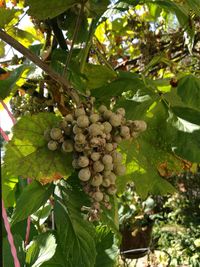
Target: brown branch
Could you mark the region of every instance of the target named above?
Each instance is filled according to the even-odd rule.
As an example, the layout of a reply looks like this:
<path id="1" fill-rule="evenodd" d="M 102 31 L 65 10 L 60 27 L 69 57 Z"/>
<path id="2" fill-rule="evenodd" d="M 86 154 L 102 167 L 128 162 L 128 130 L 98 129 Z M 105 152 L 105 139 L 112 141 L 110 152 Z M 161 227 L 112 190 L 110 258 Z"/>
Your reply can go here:
<path id="1" fill-rule="evenodd" d="M 39 67 L 46 73 L 54 80 L 59 84 L 60 84 L 64 91 L 77 103 L 79 100 L 79 98 L 76 92 L 70 88 L 69 87 L 67 80 L 59 74 L 53 70 L 37 56 L 28 49 L 21 44 L 16 40 L 4 31 L 1 28 L 0 30 L 0 39 L 1 39 L 5 42 L 10 45 L 24 56 L 34 63 Z"/>

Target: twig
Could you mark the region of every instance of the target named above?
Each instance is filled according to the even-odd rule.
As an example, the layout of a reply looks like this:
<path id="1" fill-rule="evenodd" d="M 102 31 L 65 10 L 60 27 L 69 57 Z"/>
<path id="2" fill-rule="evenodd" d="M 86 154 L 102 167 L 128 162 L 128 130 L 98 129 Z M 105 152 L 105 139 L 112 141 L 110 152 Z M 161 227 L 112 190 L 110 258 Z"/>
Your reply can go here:
<path id="1" fill-rule="evenodd" d="M 66 79 L 59 74 L 53 70 L 37 56 L 28 49 L 22 45 L 16 40 L 4 31 L 1 28 L 0 30 L 0 38 L 5 42 L 10 45 L 19 52 L 30 60 L 43 70 L 45 72 L 54 80 L 61 85 L 61 86 L 73 100 L 77 103 L 78 99 L 79 99 L 78 95 L 74 90 L 70 89 L 68 83 Z"/>

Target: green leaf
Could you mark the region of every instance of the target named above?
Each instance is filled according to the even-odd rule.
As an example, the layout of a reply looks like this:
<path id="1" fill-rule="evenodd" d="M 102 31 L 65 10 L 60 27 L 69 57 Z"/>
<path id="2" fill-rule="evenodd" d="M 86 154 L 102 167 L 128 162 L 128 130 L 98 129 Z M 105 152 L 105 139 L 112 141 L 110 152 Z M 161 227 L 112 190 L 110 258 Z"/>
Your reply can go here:
<path id="1" fill-rule="evenodd" d="M 11 177 L 6 173 L 4 168 L 2 168 L 2 176 L 1 180 L 2 184 L 2 197 L 4 201 L 5 208 L 12 207 L 15 205 L 15 194 L 16 186 L 18 182 L 18 178 L 12 177 Z"/>
<path id="2" fill-rule="evenodd" d="M 88 89 L 92 89 L 100 87 L 107 83 L 108 81 L 113 79 L 116 77 L 116 73 L 110 69 L 106 66 L 100 65 L 86 64 L 84 69 L 84 73 L 86 77 L 86 88 Z"/>
<path id="3" fill-rule="evenodd" d="M 113 233 L 105 226 L 97 226 L 96 229 L 96 246 L 97 254 L 96 261 L 94 266 L 97 267 L 111 267 L 115 266 L 116 260 L 118 253 L 118 247 L 114 244 L 115 242 Z"/>
<path id="4" fill-rule="evenodd" d="M 25 116 L 20 119 L 13 128 L 13 138 L 6 146 L 4 161 L 4 165 L 6 170 L 10 175 L 19 176 L 26 178 L 28 177 L 32 179 L 38 180 L 43 183 L 47 183 L 57 179 L 66 178 L 70 175 L 72 168 L 71 164 L 72 156 L 70 152 L 65 154 L 60 151 L 50 151 L 47 146 L 47 142 L 44 136 L 44 131 L 51 128 L 56 126 L 61 119 L 57 117 L 51 113 L 41 113 L 31 116 Z"/>
<path id="5" fill-rule="evenodd" d="M 38 182 L 34 181 L 26 187 L 25 188 L 20 196 L 17 200 L 16 206 L 12 217 L 12 225 L 18 222 L 23 220 L 33 213 L 37 211 L 41 206 L 45 204 L 52 193 L 53 191 L 53 185 L 43 186 Z"/>
<path id="6" fill-rule="evenodd" d="M 29 244 L 26 255 L 26 259 L 27 267 L 29 266 L 34 267 L 38 267 L 42 265 L 45 262 L 52 258 L 55 253 L 57 244 L 56 243 L 55 237 L 50 233 L 46 232 L 48 233 L 45 233 L 41 234 L 34 238 L 34 240 Z"/>
<path id="7" fill-rule="evenodd" d="M 13 19 L 16 12 L 17 12 L 16 9 L 14 9 L 2 8 L 1 6 L 0 11 L 0 28 L 4 28 L 6 25 L 7 24 Z"/>
<path id="8" fill-rule="evenodd" d="M 143 82 L 139 77 L 138 75 L 134 75 L 136 76 L 133 78 L 118 78 L 113 81 L 108 83 L 101 87 L 95 89 L 91 91 L 92 95 L 96 97 L 99 101 L 106 101 L 110 100 L 111 97 L 116 96 L 121 96 L 123 92 L 131 91 L 134 93 L 135 93 L 140 89 L 144 89 L 145 87 L 144 83 Z"/>
<path id="9" fill-rule="evenodd" d="M 80 191 L 74 190 L 67 185 L 65 181 L 62 181 L 62 183 L 56 187 L 55 194 L 55 221 L 57 232 L 57 240 L 61 248 L 61 250 L 65 264 L 65 266 L 72 267 L 76 266 L 85 267 L 93 267 L 95 262 L 96 254 L 94 238 L 94 230 L 92 224 L 83 218 L 81 212 L 81 206 L 84 205 L 84 193 Z"/>
<path id="10" fill-rule="evenodd" d="M 0 99 L 4 99 L 8 96 L 9 96 L 10 93 L 13 87 L 16 83 L 18 79 L 19 79 L 25 68 L 24 66 L 21 66 L 12 71 L 10 75 L 7 79 L 3 80 L 0 80 Z"/>
<path id="11" fill-rule="evenodd" d="M 36 212 L 31 215 L 31 219 L 36 222 L 40 225 L 44 224 L 44 223 L 47 219 L 49 216 L 51 212 L 52 208 L 51 204 L 47 202 L 46 204 L 39 208 Z"/>
<path id="12" fill-rule="evenodd" d="M 187 25 L 188 27 L 189 19 L 189 15 L 188 17 L 189 11 L 189 10 L 180 5 L 179 5 L 174 2 L 170 0 L 164 0 L 166 1 L 161 0 L 157 0 L 153 1 L 151 0 L 146 2 L 151 2 L 156 4 L 163 8 L 167 12 L 173 12 L 176 16 L 181 26 L 185 28 Z"/>
<path id="13" fill-rule="evenodd" d="M 110 3 L 110 1 L 108 0 L 89 0 L 86 5 L 86 7 L 90 13 L 89 15 L 93 17 L 100 16 L 106 11 L 107 7 Z"/>
<path id="14" fill-rule="evenodd" d="M 148 96 L 147 95 L 147 100 L 142 102 L 137 102 L 130 99 L 126 100 L 121 100 L 117 101 L 116 108 L 121 107 L 125 108 L 126 112 L 126 117 L 127 119 L 136 120 L 144 119 L 148 110 L 155 100 Z"/>
<path id="15" fill-rule="evenodd" d="M 179 131 L 175 140 L 173 140 L 174 152 L 181 157 L 190 161 L 200 163 L 200 130 L 196 131 L 191 132 L 193 133 L 188 133 Z"/>
<path id="16" fill-rule="evenodd" d="M 200 110 L 195 110 L 191 108 L 185 107 L 175 106 L 171 108 L 174 114 L 179 117 L 194 124 L 200 125 Z"/>
<path id="17" fill-rule="evenodd" d="M 192 10 L 196 12 L 195 13 L 199 16 L 200 16 L 200 5 L 199 0 L 187 0 L 187 3 Z"/>
<path id="18" fill-rule="evenodd" d="M 50 0 L 52 1 L 46 0 L 41 1 L 39 0 L 26 0 L 25 2 L 26 6 L 29 6 L 29 10 L 28 11 L 29 15 L 30 15 L 38 19 L 42 20 L 55 17 L 64 12 L 71 7 L 76 3 L 78 3 L 81 1 L 71 0 Z"/>
<path id="19" fill-rule="evenodd" d="M 5 55 L 5 43 L 2 41 L 0 41 L 0 57 L 4 57 Z"/>
<path id="20" fill-rule="evenodd" d="M 200 104 L 199 106 L 200 100 L 200 79 L 194 76 L 190 75 L 184 77 L 178 82 L 177 93 L 181 98 L 184 103 L 190 107 L 196 109 L 200 109 Z"/>
<path id="21" fill-rule="evenodd" d="M 11 251 L 9 242 L 7 237 L 6 236 L 3 240 L 3 244 L 2 245 L 3 249 L 2 250 L 3 266 L 5 267 L 9 266 L 10 267 L 15 267 L 12 254 Z M 17 252 L 17 256 L 19 260 L 20 264 L 20 266 L 24 266 L 25 264 L 25 254 L 24 247 L 23 245 L 24 241 L 21 236 L 20 236 L 16 234 L 14 235 L 13 236 L 14 242 Z"/>

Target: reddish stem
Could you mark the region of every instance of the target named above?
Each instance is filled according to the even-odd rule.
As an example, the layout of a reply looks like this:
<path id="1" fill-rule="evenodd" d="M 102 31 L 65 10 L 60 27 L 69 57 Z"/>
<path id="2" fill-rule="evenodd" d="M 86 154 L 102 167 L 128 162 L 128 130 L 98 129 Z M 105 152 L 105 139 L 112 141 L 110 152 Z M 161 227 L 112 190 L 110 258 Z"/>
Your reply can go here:
<path id="1" fill-rule="evenodd" d="M 13 256 L 14 264 L 15 267 L 20 267 L 20 265 L 17 255 L 17 253 L 13 238 L 11 231 L 9 222 L 8 220 L 6 211 L 3 200 L 2 201 L 2 215 L 4 222 L 5 228 L 7 233 L 8 239 L 10 245 L 12 256 Z"/>
<path id="2" fill-rule="evenodd" d="M 30 215 L 27 219 L 27 225 L 26 232 L 25 243 L 25 247 L 28 245 L 29 241 L 30 231 L 31 221 L 31 217 Z M 29 185 L 32 181 L 29 177 L 27 180 L 27 181 Z"/>
<path id="3" fill-rule="evenodd" d="M 16 122 L 16 120 L 13 115 L 10 111 L 9 109 L 3 100 L 0 100 L 0 102 L 4 108 L 7 112 L 13 123 L 14 125 Z"/>
<path id="4" fill-rule="evenodd" d="M 8 142 L 9 141 L 9 137 L 8 136 L 0 126 L 0 133 L 6 142 Z"/>

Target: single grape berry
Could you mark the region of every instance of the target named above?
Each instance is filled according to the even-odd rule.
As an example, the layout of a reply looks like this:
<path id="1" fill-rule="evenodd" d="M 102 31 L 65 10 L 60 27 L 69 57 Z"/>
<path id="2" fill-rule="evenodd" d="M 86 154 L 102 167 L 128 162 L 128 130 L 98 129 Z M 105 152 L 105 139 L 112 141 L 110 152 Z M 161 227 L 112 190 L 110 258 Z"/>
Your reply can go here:
<path id="1" fill-rule="evenodd" d="M 115 185 L 109 185 L 111 186 L 107 189 L 107 193 L 110 195 L 115 195 L 117 191 L 117 189 Z"/>
<path id="2" fill-rule="evenodd" d="M 124 175 L 126 172 L 126 167 L 123 165 L 115 165 L 114 168 L 114 173 L 119 176 Z"/>
<path id="3" fill-rule="evenodd" d="M 73 122 L 74 118 L 73 118 L 72 114 L 67 114 L 64 119 L 65 121 L 69 122 Z"/>
<path id="4" fill-rule="evenodd" d="M 120 131 L 120 135 L 125 138 L 125 137 L 130 136 L 130 131 L 129 127 L 125 126 L 121 126 Z"/>
<path id="5" fill-rule="evenodd" d="M 58 147 L 58 142 L 54 141 L 55 140 L 50 140 L 48 143 L 48 149 L 52 151 L 55 151 Z"/>
<path id="6" fill-rule="evenodd" d="M 73 128 L 73 133 L 76 134 L 82 133 L 82 129 L 77 126 L 79 125 L 74 125 Z"/>
<path id="7" fill-rule="evenodd" d="M 91 156 L 90 156 L 93 161 L 96 161 L 100 159 L 101 154 L 97 152 L 95 152 L 91 153 Z"/>
<path id="8" fill-rule="evenodd" d="M 99 110 L 100 113 L 104 113 L 107 109 L 107 107 L 103 105 L 101 105 L 98 110 Z"/>
<path id="9" fill-rule="evenodd" d="M 110 124 L 114 127 L 117 127 L 121 125 L 121 116 L 116 114 L 112 114 L 112 115 L 109 120 Z"/>
<path id="10" fill-rule="evenodd" d="M 89 165 L 89 161 L 88 157 L 84 156 L 80 156 L 78 159 L 78 163 L 79 167 L 84 168 L 82 167 L 87 167 Z"/>
<path id="11" fill-rule="evenodd" d="M 95 172 L 100 172 L 104 170 L 104 165 L 100 162 L 102 161 L 95 161 L 93 164 L 93 168 Z"/>
<path id="12" fill-rule="evenodd" d="M 100 117 L 99 114 L 92 114 L 92 116 L 91 114 L 89 118 L 91 123 L 95 123 L 99 121 Z"/>
<path id="13" fill-rule="evenodd" d="M 65 152 L 72 152 L 73 150 L 73 144 L 71 140 L 65 140 L 62 144 L 62 150 Z"/>
<path id="14" fill-rule="evenodd" d="M 102 201 L 104 196 L 102 192 L 98 191 L 93 194 L 93 198 L 98 202 Z"/>
<path id="15" fill-rule="evenodd" d="M 107 187 L 111 186 L 109 185 L 111 184 L 109 179 L 104 179 L 102 183 L 103 186 L 107 188 Z"/>
<path id="16" fill-rule="evenodd" d="M 98 173 L 92 178 L 91 185 L 96 187 L 101 185 L 103 180 L 102 175 L 99 173 Z"/>
<path id="17" fill-rule="evenodd" d="M 114 151 L 111 153 L 112 159 L 113 157 L 113 162 L 116 163 L 121 163 L 123 159 L 123 158 L 122 154 L 116 151 Z"/>
<path id="18" fill-rule="evenodd" d="M 102 161 L 104 165 L 111 165 L 113 161 L 113 159 L 111 155 L 107 154 L 102 157 Z"/>
<path id="19" fill-rule="evenodd" d="M 54 140 L 59 140 L 62 136 L 62 130 L 59 128 L 52 128 L 50 132 L 50 137 Z"/>
<path id="20" fill-rule="evenodd" d="M 86 138 L 84 134 L 80 133 L 79 133 L 75 135 L 74 139 L 76 143 L 76 144 L 80 145 L 85 143 L 86 142 Z"/>
<path id="21" fill-rule="evenodd" d="M 88 181 L 90 179 L 91 175 L 91 173 L 88 167 L 81 169 L 78 174 L 79 179 L 82 181 Z"/>
<path id="22" fill-rule="evenodd" d="M 74 114 L 76 118 L 82 115 L 85 115 L 86 114 L 84 108 L 79 108 L 75 110 Z"/>
<path id="23" fill-rule="evenodd" d="M 100 126 L 99 125 L 99 124 L 94 123 L 90 125 L 88 129 L 89 134 L 92 136 L 97 136 L 102 134 L 102 131 Z"/>
<path id="24" fill-rule="evenodd" d="M 110 123 L 106 121 L 106 122 L 103 123 L 103 125 L 104 129 L 103 127 L 104 133 L 108 134 L 112 131 L 112 127 Z"/>
<path id="25" fill-rule="evenodd" d="M 116 112 L 118 114 L 124 117 L 125 115 L 125 109 L 123 108 L 118 108 Z"/>
<path id="26" fill-rule="evenodd" d="M 105 149 L 108 153 L 109 152 L 113 151 L 113 144 L 111 143 L 106 143 L 105 145 Z"/>
<path id="27" fill-rule="evenodd" d="M 81 128 L 85 128 L 89 126 L 89 120 L 87 116 L 86 115 L 82 115 L 78 117 L 77 120 L 77 125 Z"/>
<path id="28" fill-rule="evenodd" d="M 131 127 L 132 131 L 138 132 L 142 132 L 146 130 L 147 129 L 147 125 L 145 121 L 139 120 L 135 120 L 134 122 L 133 120 Z"/>
<path id="29" fill-rule="evenodd" d="M 104 110 L 103 117 L 105 120 L 109 120 L 113 114 L 114 113 L 110 110 L 106 110 L 105 112 Z"/>

